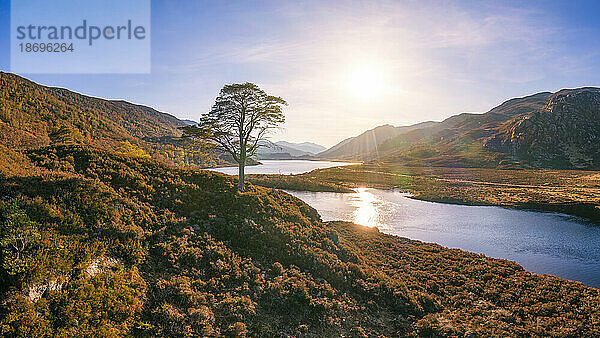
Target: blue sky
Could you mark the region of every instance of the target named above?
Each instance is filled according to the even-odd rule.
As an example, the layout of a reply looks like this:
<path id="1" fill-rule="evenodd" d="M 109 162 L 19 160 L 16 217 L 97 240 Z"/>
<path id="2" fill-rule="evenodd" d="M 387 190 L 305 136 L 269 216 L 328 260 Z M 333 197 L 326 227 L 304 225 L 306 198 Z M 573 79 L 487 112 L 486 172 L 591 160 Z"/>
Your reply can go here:
<path id="1" fill-rule="evenodd" d="M 439 120 L 460 112 L 483 112 L 507 99 L 537 92 L 584 86 L 600 86 L 600 1 L 367 1 L 269 1 L 265 2 L 207 1 L 152 1 L 152 70 L 151 74 L 131 75 L 126 74 L 62 75 L 20 74 L 42 84 L 62 87 L 93 96 L 126 100 L 151 106 L 181 118 L 195 119 L 210 108 L 220 88 L 229 83 L 250 81 L 256 83 L 268 92 L 285 98 L 289 103 L 285 128 L 272 136 L 274 140 L 313 141 L 329 146 L 345 138 L 381 124 L 405 125 L 425 120 Z M 9 0 L 0 0 L 0 70 L 10 71 Z"/>

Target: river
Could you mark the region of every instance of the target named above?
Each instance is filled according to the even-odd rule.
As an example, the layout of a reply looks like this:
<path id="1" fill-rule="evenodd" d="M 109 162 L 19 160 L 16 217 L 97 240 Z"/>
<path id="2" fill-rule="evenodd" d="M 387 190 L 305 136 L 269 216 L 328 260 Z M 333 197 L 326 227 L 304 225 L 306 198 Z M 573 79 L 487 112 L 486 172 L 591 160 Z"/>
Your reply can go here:
<path id="1" fill-rule="evenodd" d="M 324 161 L 298 160 L 260 160 L 261 164 L 245 167 L 245 174 L 280 174 L 284 175 L 305 173 L 317 169 L 357 164 L 359 163 Z M 231 175 L 238 175 L 238 166 L 234 167 L 229 167 L 209 168 L 208 170 L 219 172 Z"/>
<path id="2" fill-rule="evenodd" d="M 428 242 L 434 242 L 444 246 L 484 254 L 488 256 L 515 261 L 531 272 L 551 274 L 567 279 L 580 281 L 589 286 L 600 288 L 600 226 L 587 222 L 581 218 L 554 213 L 545 213 L 484 206 L 469 206 L 429 202 L 412 199 L 406 194 L 396 190 L 385 190 L 362 188 L 353 193 L 305 192 L 287 191 L 318 210 L 324 220 L 345 220 L 368 226 L 375 226 L 385 233 Z"/>
<path id="3" fill-rule="evenodd" d="M 316 209 L 325 221 L 334 220 L 345 220 L 368 226 L 375 226 L 385 233 L 428 242 L 434 242 L 445 246 L 483 254 L 492 257 L 515 261 L 529 271 L 554 275 L 571 280 L 580 281 L 589 286 L 600 288 L 600 227 L 580 218 L 556 213 L 545 213 L 484 206 L 469 206 L 429 202 L 413 199 L 401 191 L 361 188 L 352 193 L 308 192 L 287 191 Z M 319 168 L 338 166 L 340 162 L 298 161 L 279 161 L 263 161 L 263 166 L 247 167 L 254 173 L 292 173 L 297 174 Z M 229 173 L 238 173 L 235 169 L 229 169 Z"/>

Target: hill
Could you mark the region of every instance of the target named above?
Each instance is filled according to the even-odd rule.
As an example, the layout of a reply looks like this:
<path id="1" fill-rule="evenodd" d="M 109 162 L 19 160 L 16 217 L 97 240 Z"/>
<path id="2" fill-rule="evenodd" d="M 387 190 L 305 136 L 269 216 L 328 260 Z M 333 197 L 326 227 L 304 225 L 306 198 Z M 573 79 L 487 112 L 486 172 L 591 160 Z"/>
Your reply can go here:
<path id="1" fill-rule="evenodd" d="M 313 155 L 310 153 L 278 143 L 274 143 L 266 141 L 262 141 L 260 146 L 257 151 L 257 155 L 258 159 L 268 159 L 281 158 L 290 159 L 296 157 L 309 156 Z"/>
<path id="2" fill-rule="evenodd" d="M 450 117 L 434 126 L 404 133 L 386 141 L 380 145 L 380 155 L 377 159 L 385 162 L 402 163 L 414 165 L 495 167 L 503 160 L 508 163 L 515 163 L 504 153 L 496 152 L 484 146 L 484 141 L 497 134 L 499 129 L 502 124 L 543 108 L 552 94 L 545 92 L 521 98 L 511 99 L 483 114 L 464 113 Z"/>
<path id="3" fill-rule="evenodd" d="M 349 157 L 366 161 L 375 161 L 413 166 L 422 166 L 518 168 L 600 169 L 600 151 L 597 146 L 600 129 L 600 88 L 563 89 L 556 93 L 545 92 L 521 98 L 511 99 L 483 114 L 459 114 L 442 121 L 415 128 L 406 129 L 394 135 L 399 129 L 388 125 L 365 132 L 360 137 L 348 139 L 318 156 L 345 159 Z"/>
<path id="4" fill-rule="evenodd" d="M 325 159 L 356 160 L 379 153 L 379 145 L 383 142 L 397 135 L 414 130 L 429 127 L 436 124 L 436 122 L 424 122 L 409 126 L 395 127 L 391 125 L 385 125 L 374 128 L 363 133 L 357 136 L 346 139 L 334 146 L 326 150 L 319 153 L 318 157 Z"/>
<path id="5" fill-rule="evenodd" d="M 596 170 L 600 168 L 600 151 L 597 146 L 600 133 L 600 89 L 594 88 L 563 89 L 556 93 L 545 92 L 521 98 L 511 99 L 483 114 L 472 114 L 466 113 L 453 116 L 441 122 L 410 130 L 406 130 L 387 138 L 395 131 L 392 126 L 380 127 L 382 136 L 371 136 L 377 134 L 377 128 L 367 132 L 360 136 L 373 141 L 365 143 L 351 138 L 319 155 L 336 154 L 328 157 L 344 159 L 349 156 L 365 161 L 374 161 L 413 166 L 477 167 L 500 168 L 543 168 Z M 358 144 L 370 144 L 360 148 Z"/>
<path id="6" fill-rule="evenodd" d="M 192 120 L 186 119 L 182 120 L 181 121 L 187 125 L 195 125 L 198 123 Z"/>
<path id="7" fill-rule="evenodd" d="M 263 141 L 257 151 L 257 159 L 312 159 L 316 153 L 326 148 L 312 142 L 294 143 L 284 141 L 272 142 Z"/>
<path id="8" fill-rule="evenodd" d="M 562 90 L 552 95 L 542 109 L 520 115 L 504 123 L 497 128 L 495 134 L 485 139 L 482 144 L 488 149 L 504 153 L 517 160 L 525 161 L 534 166 L 556 168 L 587 168 L 596 169 L 600 168 L 600 113 L 600 88 L 582 88 L 573 90 Z"/>
<path id="9" fill-rule="evenodd" d="M 206 157 L 198 146 L 181 142 L 179 138 L 181 134 L 177 128 L 188 123 L 168 114 L 162 113 L 151 108 L 122 101 L 107 100 L 86 96 L 60 88 L 45 87 L 13 74 L 0 72 L 0 144 L 12 148 L 30 149 L 50 144 L 52 134 L 60 134 L 64 141 L 86 144 L 109 149 L 119 149 L 123 152 L 137 153 L 142 156 L 149 156 L 171 164 L 204 166 L 213 163 L 212 159 Z"/>
<path id="10" fill-rule="evenodd" d="M 79 336 L 209 336 L 213 335 L 310 336 L 438 336 L 443 335 L 512 336 L 553 335 L 576 336 L 600 334 L 600 291 L 554 277 L 529 273 L 515 263 L 384 234 L 376 230 L 344 222 L 322 222 L 314 209 L 282 191 L 248 185 L 248 192 L 238 193 L 232 177 L 206 171 L 171 167 L 147 158 L 133 157 L 75 144 L 17 151 L 21 172 L 0 171 L 0 300 L 0 331 L 3 336 L 70 335 Z"/>
<path id="11" fill-rule="evenodd" d="M 295 143 L 283 141 L 277 141 L 279 142 L 274 142 L 278 145 L 283 146 L 301 151 L 305 152 L 311 155 L 315 155 L 327 149 L 325 147 L 315 143 L 309 142 Z"/>

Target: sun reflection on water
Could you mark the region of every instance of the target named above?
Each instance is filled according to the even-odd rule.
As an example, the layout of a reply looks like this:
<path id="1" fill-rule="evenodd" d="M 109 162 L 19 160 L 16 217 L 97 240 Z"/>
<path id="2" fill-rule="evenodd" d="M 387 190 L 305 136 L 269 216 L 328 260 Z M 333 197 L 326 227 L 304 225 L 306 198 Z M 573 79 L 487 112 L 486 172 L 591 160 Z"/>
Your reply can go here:
<path id="1" fill-rule="evenodd" d="M 370 192 L 368 188 L 358 188 L 355 193 L 353 193 L 350 199 L 351 205 L 356 208 L 353 214 L 353 222 L 359 224 L 367 226 L 374 227 L 378 225 L 378 215 L 379 213 L 377 205 L 379 204 L 378 198 L 374 194 Z"/>

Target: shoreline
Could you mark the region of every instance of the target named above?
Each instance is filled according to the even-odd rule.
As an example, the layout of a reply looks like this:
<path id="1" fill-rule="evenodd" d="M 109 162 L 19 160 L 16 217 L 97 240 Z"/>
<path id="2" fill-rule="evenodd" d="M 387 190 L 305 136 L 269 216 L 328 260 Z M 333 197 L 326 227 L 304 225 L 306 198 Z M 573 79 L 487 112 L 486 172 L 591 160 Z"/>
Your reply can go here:
<path id="1" fill-rule="evenodd" d="M 292 175 L 283 175 L 261 174 L 248 175 L 248 181 L 254 184 L 271 188 L 301 191 L 349 193 L 360 187 L 380 189 L 399 189 L 411 194 L 410 198 L 438 203 L 479 206 L 493 206 L 511 209 L 564 214 L 585 219 L 595 225 L 600 225 L 600 179 L 589 184 L 584 180 L 591 176 L 599 176 L 597 172 L 583 172 L 573 171 L 565 172 L 553 170 L 512 171 L 476 168 L 425 168 L 431 172 L 423 173 L 423 168 L 403 168 L 405 172 L 393 172 L 389 169 L 380 171 L 363 164 L 359 166 L 347 166 L 317 169 L 307 173 Z M 481 176 L 492 176 L 490 180 L 475 179 L 465 180 L 462 176 L 475 176 L 474 172 Z M 573 176 L 566 179 L 561 174 Z M 553 177 L 546 177 L 551 172 Z M 417 174 L 409 171 L 420 171 Z"/>
<path id="2" fill-rule="evenodd" d="M 470 206 L 482 206 L 497 207 L 515 210 L 527 211 L 545 213 L 556 213 L 571 217 L 576 217 L 597 226 L 600 226 L 600 211 L 593 205 L 583 203 L 565 204 L 524 203 L 518 204 L 494 204 L 482 202 L 472 202 L 461 200 L 451 200 L 440 198 L 424 198 L 417 196 L 406 196 L 409 198 L 422 201 L 437 203 Z M 572 208 L 576 208 L 574 212 Z"/>
<path id="3" fill-rule="evenodd" d="M 261 161 L 302 161 L 323 162 L 347 163 L 347 165 L 361 165 L 365 162 L 360 162 L 340 160 L 313 159 L 255 159 L 256 163 L 251 164 L 247 164 L 245 167 L 262 165 Z M 204 170 L 218 168 L 233 168 L 238 166 L 236 165 L 220 165 L 212 167 L 199 168 Z"/>

